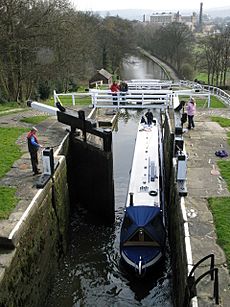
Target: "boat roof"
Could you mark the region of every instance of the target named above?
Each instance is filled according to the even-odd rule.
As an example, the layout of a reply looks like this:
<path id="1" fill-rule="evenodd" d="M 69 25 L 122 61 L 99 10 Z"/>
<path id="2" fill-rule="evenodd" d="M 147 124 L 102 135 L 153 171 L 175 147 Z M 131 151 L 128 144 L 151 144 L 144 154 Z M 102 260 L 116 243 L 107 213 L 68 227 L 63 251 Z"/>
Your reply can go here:
<path id="1" fill-rule="evenodd" d="M 159 207 L 147 206 L 129 206 L 126 210 L 126 216 L 129 216 L 132 220 L 136 227 L 142 227 L 146 226 L 149 223 L 160 213 L 160 209 Z"/>
<path id="2" fill-rule="evenodd" d="M 133 193 L 133 206 L 149 206 L 160 207 L 159 174 L 159 125 L 158 121 L 154 117 L 154 123 L 149 126 L 143 123 L 139 123 L 135 146 L 129 185 L 127 199 L 126 203 L 126 207 L 130 207 L 130 193 Z"/>

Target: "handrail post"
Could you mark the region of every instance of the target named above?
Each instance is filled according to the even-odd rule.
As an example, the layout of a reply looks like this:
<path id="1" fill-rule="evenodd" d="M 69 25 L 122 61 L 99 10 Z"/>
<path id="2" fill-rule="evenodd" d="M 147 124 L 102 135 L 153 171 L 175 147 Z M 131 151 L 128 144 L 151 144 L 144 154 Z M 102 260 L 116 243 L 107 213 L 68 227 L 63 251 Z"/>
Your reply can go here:
<path id="1" fill-rule="evenodd" d="M 212 269 L 214 269 L 215 263 L 214 254 L 210 254 L 211 261 L 210 266 L 210 270 L 212 270 L 210 273 L 211 277 L 211 280 L 214 280 L 214 271 Z"/>
<path id="2" fill-rule="evenodd" d="M 208 108 L 210 108 L 211 98 L 210 94 L 209 92 L 208 99 Z"/>
<path id="3" fill-rule="evenodd" d="M 97 93 L 93 93 L 91 97 L 92 97 L 91 101 L 92 101 L 93 108 L 96 108 L 97 103 L 96 94 Z"/>
<path id="4" fill-rule="evenodd" d="M 215 278 L 214 279 L 214 293 L 213 295 L 215 299 L 215 302 L 218 306 L 219 304 L 219 281 L 218 272 L 218 268 L 215 268 L 214 271 Z"/>
<path id="5" fill-rule="evenodd" d="M 83 120 L 82 121 L 82 125 L 83 139 L 85 143 L 86 141 L 86 134 L 85 119 L 85 112 L 83 110 L 79 110 L 78 112 L 79 116 L 79 119 Z"/>
<path id="6" fill-rule="evenodd" d="M 120 96 L 121 98 L 120 92 L 118 92 L 117 97 L 118 101 L 117 99 L 118 107 L 119 109 L 120 106 Z"/>
<path id="7" fill-rule="evenodd" d="M 56 95 L 57 97 L 56 90 L 53 91 L 54 99 L 54 104 L 56 107 L 57 99 Z"/>
<path id="8" fill-rule="evenodd" d="M 75 97 L 73 93 L 72 95 L 72 103 L 74 107 L 75 105 Z"/>
<path id="9" fill-rule="evenodd" d="M 187 285 L 185 290 L 184 303 L 184 307 L 190 306 L 189 305 L 190 301 L 193 297 L 197 295 L 197 293 L 196 286 L 202 278 L 210 274 L 211 280 L 214 280 L 213 291 L 213 297 L 215 300 L 215 302 L 218 306 L 219 302 L 219 285 L 218 272 L 218 268 L 214 267 L 215 263 L 214 254 L 209 254 L 203 258 L 194 265 L 187 278 Z M 208 258 L 211 258 L 210 266 L 209 270 L 202 274 L 196 279 L 195 278 L 194 274 L 195 270 L 199 265 L 200 264 Z"/>

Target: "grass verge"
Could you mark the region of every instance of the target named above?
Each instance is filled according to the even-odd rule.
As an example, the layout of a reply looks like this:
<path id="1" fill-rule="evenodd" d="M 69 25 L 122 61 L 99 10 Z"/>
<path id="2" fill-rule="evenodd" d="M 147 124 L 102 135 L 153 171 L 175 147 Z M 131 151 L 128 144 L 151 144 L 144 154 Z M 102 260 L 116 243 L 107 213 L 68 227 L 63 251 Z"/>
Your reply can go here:
<path id="1" fill-rule="evenodd" d="M 0 103 L 0 112 L 7 111 L 7 110 L 21 108 L 20 104 L 19 106 L 18 103 L 14 102 L 8 102 L 6 103 Z"/>
<path id="2" fill-rule="evenodd" d="M 230 197 L 218 197 L 214 198 L 208 198 L 209 207 L 212 213 L 216 229 L 217 237 L 217 243 L 221 246 L 225 253 L 228 267 L 230 272 Z M 228 190 L 230 191 L 230 160 L 218 160 L 217 164 L 220 170 L 221 175 L 227 184 Z M 230 127 L 230 119 L 226 118 L 218 117 L 211 117 L 212 120 L 217 122 L 223 127 Z M 228 133 L 228 142 L 230 145 L 230 133 Z"/>
<path id="3" fill-rule="evenodd" d="M 16 188 L 10 187 L 5 187 L 1 186 L 0 189 L 0 200 L 1 198 L 0 205 L 0 219 L 7 219 L 12 211 L 16 205 L 18 201 L 17 197 L 15 196 L 16 190 Z"/>
<path id="4" fill-rule="evenodd" d="M 226 105 L 220 100 L 216 97 L 215 96 L 211 96 L 210 107 L 211 108 L 226 108 Z M 208 108 L 208 99 L 207 97 L 203 98 L 199 98 L 195 96 L 194 97 L 196 102 L 197 108 Z M 184 95 L 180 96 L 180 101 L 184 100 L 187 101 L 189 100 L 190 96 L 191 95 Z"/>
<path id="5" fill-rule="evenodd" d="M 225 118 L 216 116 L 212 116 L 211 119 L 211 120 L 216 122 L 219 123 L 221 127 L 230 127 L 230 120 L 229 118 Z"/>
<path id="6" fill-rule="evenodd" d="M 50 116 L 48 115 L 38 115 L 40 116 L 29 117 L 21 119 L 20 121 L 23 122 L 33 125 L 35 125 L 45 120 Z"/>
<path id="7" fill-rule="evenodd" d="M 24 128 L 0 128 L 0 138 L 1 142 L 0 151 L 0 178 L 2 178 L 10 169 L 15 161 L 21 157 L 22 153 L 19 147 L 15 143 L 19 136 L 28 130 Z M 0 186 L 0 218 L 7 218 L 15 206 L 17 202 L 17 197 L 16 199 L 15 194 L 16 188 Z"/>
<path id="8" fill-rule="evenodd" d="M 87 106 L 92 104 L 91 97 L 90 95 L 86 96 L 81 95 L 83 96 L 78 95 L 80 96 L 75 96 L 75 105 L 83 106 Z M 73 102 L 72 97 L 71 95 L 67 96 L 59 96 L 59 98 L 61 102 L 64 106 L 73 106 Z M 54 98 L 52 97 L 45 103 L 52 106 L 54 106 Z M 78 94 L 80 94 L 79 92 Z"/>
<path id="9" fill-rule="evenodd" d="M 230 204 L 229 201 L 230 201 L 229 197 L 223 197 L 219 198 L 212 198 L 208 199 L 209 207 L 210 208 L 212 212 L 217 234 L 217 242 L 223 249 L 224 250 L 227 261 L 228 268 L 230 271 L 230 217 L 230 212 L 229 208 Z"/>

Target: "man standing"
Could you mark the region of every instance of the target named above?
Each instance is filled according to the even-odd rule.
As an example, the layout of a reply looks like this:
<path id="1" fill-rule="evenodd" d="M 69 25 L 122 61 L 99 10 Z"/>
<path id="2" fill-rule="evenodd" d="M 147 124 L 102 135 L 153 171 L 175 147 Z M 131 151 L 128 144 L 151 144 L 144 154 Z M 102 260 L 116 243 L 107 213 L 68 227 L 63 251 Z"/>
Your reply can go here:
<path id="1" fill-rule="evenodd" d="M 120 85 L 120 89 L 122 98 L 122 100 L 121 104 L 125 104 L 125 97 L 128 91 L 128 84 L 124 81 L 122 81 Z"/>
<path id="2" fill-rule="evenodd" d="M 36 135 L 37 129 L 34 127 L 32 127 L 32 128 L 28 134 L 27 137 L 28 144 L 28 148 L 31 158 L 32 169 L 34 173 L 33 176 L 38 175 L 36 174 L 41 174 L 41 173 L 38 167 L 38 149 L 42 147 L 39 143 Z"/>
<path id="3" fill-rule="evenodd" d="M 145 115 L 147 119 L 147 124 L 150 126 L 152 124 L 153 120 L 153 114 L 150 110 L 149 108 L 148 111 Z"/>

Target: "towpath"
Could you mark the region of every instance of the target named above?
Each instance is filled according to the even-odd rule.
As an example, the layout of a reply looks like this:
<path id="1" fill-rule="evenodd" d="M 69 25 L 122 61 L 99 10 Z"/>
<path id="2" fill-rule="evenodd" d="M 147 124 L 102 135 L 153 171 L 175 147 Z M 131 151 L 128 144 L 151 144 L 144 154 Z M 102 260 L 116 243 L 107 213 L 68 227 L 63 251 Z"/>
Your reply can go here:
<path id="1" fill-rule="evenodd" d="M 230 306 L 230 280 L 224 253 L 217 243 L 217 237 L 212 215 L 208 207 L 208 198 L 213 197 L 230 196 L 226 183 L 220 175 L 211 175 L 212 168 L 218 169 L 217 165 L 217 161 L 221 159 L 215 156 L 215 151 L 225 148 L 230 154 L 230 148 L 227 142 L 227 134 L 230 130 L 230 128 L 223 128 L 217 123 L 211 121 L 211 116 L 220 116 L 226 118 L 230 118 L 230 108 L 222 110 L 214 109 L 199 110 L 195 118 L 196 128 L 184 134 L 184 138 L 186 147 L 186 151 L 188 155 L 188 166 L 187 181 L 188 195 L 185 199 L 185 204 L 189 225 L 193 262 L 196 263 L 204 257 L 212 253 L 215 255 L 215 261 L 219 271 L 220 306 L 226 307 Z M 216 306 L 212 299 L 213 291 L 213 283 L 208 276 L 199 282 L 197 286 L 198 302 L 200 307 Z M 206 261 L 202 265 L 196 272 L 196 278 L 209 269 L 210 262 Z"/>

